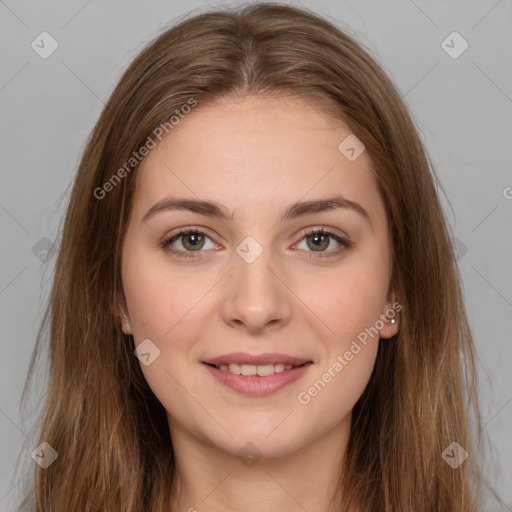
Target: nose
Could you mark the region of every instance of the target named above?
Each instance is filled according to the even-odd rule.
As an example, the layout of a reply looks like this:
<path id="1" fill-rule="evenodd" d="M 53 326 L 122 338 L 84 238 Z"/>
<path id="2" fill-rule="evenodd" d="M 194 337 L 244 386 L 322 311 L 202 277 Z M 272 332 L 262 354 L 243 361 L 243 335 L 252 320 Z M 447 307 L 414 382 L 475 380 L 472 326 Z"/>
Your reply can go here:
<path id="1" fill-rule="evenodd" d="M 225 322 L 232 327 L 245 331 L 251 334 L 260 334 L 266 331 L 278 329 L 286 325 L 290 320 L 292 312 L 292 295 L 276 265 L 272 258 L 271 249 L 265 249 L 254 261 L 248 262 L 237 254 L 233 254 L 233 266 L 229 273 L 222 303 L 222 314 Z"/>

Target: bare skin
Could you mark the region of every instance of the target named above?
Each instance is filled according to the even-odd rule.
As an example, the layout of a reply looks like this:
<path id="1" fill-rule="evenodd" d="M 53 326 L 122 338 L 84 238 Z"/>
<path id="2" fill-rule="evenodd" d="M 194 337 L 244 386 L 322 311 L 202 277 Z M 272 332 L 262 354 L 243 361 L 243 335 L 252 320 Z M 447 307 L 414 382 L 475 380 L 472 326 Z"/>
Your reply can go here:
<path id="1" fill-rule="evenodd" d="M 398 332 L 399 320 L 376 323 L 394 307 L 390 286 L 390 243 L 384 205 L 377 189 L 370 159 L 366 151 L 352 162 L 337 148 L 351 130 L 311 105 L 291 96 L 284 98 L 244 98 L 198 106 L 143 160 L 123 249 L 122 272 L 126 303 L 123 331 L 134 336 L 136 346 L 148 338 L 161 352 L 149 366 L 140 365 L 149 385 L 166 410 L 177 464 L 176 498 L 171 510 L 277 512 L 302 510 L 328 512 L 348 440 L 353 408 L 368 383 L 375 361 L 378 345 Z M 267 396 L 251 396 L 227 387 L 212 376 L 204 363 L 206 359 L 235 352 L 254 354 L 277 353 L 300 357 L 312 362 L 300 379 Z M 217 202 L 233 214 L 233 218 L 221 219 L 184 209 L 162 209 L 143 220 L 149 208 L 167 197 Z M 282 211 L 295 203 L 326 199 L 340 195 L 367 210 L 368 218 L 352 208 L 340 207 L 280 220 Z M 344 356 L 365 329 L 377 325 L 379 331 L 348 361 Z M 188 258 L 165 250 L 162 244 L 185 228 L 200 228 L 206 234 L 180 235 L 166 246 L 192 256 Z M 319 228 L 351 242 L 348 248 L 331 236 L 308 234 L 308 229 Z M 345 358 L 341 372 L 332 369 L 339 355 Z M 319 378 L 326 384 L 316 392 L 307 392 Z M 251 263 L 240 254 L 254 255 L 262 251 Z"/>

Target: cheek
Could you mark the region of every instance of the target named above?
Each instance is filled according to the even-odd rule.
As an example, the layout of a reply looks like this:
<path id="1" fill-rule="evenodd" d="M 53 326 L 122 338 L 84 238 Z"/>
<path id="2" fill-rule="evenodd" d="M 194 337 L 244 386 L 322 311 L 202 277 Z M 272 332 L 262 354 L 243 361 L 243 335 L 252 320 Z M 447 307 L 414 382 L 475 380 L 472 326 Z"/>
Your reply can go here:
<path id="1" fill-rule="evenodd" d="M 174 311 L 173 304 L 169 304 L 169 295 L 166 288 L 153 272 L 149 271 L 145 265 L 135 266 L 128 265 L 123 281 L 130 321 L 134 338 L 138 342 L 145 338 L 156 339 L 160 338 L 164 332 L 172 327 L 172 318 L 168 312 Z"/>
<path id="2" fill-rule="evenodd" d="M 187 321 L 190 314 L 200 302 L 205 292 L 210 286 L 207 279 L 201 278 L 197 274 L 184 277 L 179 270 L 170 271 L 170 267 L 161 256 L 134 252 L 123 261 L 123 283 L 133 335 L 136 341 L 149 338 L 162 343 L 170 337 L 172 332 L 182 323 Z"/>
<path id="3" fill-rule="evenodd" d="M 386 260 L 380 264 L 370 264 L 366 263 L 347 265 L 335 276 L 323 280 L 323 286 L 315 287 L 315 293 L 309 295 L 308 305 L 315 313 L 317 327 L 324 323 L 329 329 L 322 328 L 323 353 L 318 367 L 297 398 L 298 403 L 321 428 L 323 422 L 335 422 L 349 414 L 367 386 L 374 368 L 379 345 L 380 316 L 388 285 Z M 326 410 L 330 419 L 326 421 Z"/>
<path id="4" fill-rule="evenodd" d="M 187 403 L 189 393 L 195 396 L 201 394 L 194 381 L 189 381 L 185 369 L 189 367 L 185 363 L 191 356 L 191 350 L 198 331 L 205 326 L 201 321 L 205 314 L 204 308 L 208 301 L 202 298 L 211 285 L 203 279 L 202 284 L 196 279 L 183 278 L 183 273 L 169 271 L 170 267 L 165 265 L 165 261 L 147 253 L 134 251 L 123 261 L 123 283 L 132 331 L 136 346 L 148 338 L 155 344 L 159 352 L 149 365 L 144 365 L 141 359 L 140 367 L 147 383 L 157 398 L 166 410 L 179 417 L 181 409 L 194 409 L 194 403 Z M 184 394 L 184 385 L 188 392 Z M 153 347 L 152 356 L 156 353 Z"/>
<path id="5" fill-rule="evenodd" d="M 327 365 L 319 370 L 299 393 L 297 397 L 298 406 L 304 416 L 308 418 L 316 425 L 315 429 L 327 429 L 331 427 L 342 419 L 348 417 L 367 386 L 373 370 L 378 349 L 378 340 L 365 346 L 359 342 L 357 346 L 351 345 L 349 350 L 334 354 L 329 360 Z M 351 360 L 347 359 L 347 354 L 351 354 Z"/>
<path id="6" fill-rule="evenodd" d="M 364 256 L 355 255 L 340 266 L 337 272 L 317 279 L 308 282 L 300 292 L 308 298 L 306 302 L 310 310 L 314 312 L 312 317 L 317 332 L 322 332 L 321 362 L 297 401 L 310 412 L 318 411 L 318 417 L 322 417 L 322 410 L 329 408 L 333 418 L 339 418 L 349 413 L 365 389 L 372 373 L 377 355 L 379 343 L 380 316 L 386 297 L 388 282 L 388 260 L 382 256 L 382 251 L 366 252 Z"/>
<path id="7" fill-rule="evenodd" d="M 337 350 L 341 350 L 367 328 L 374 326 L 383 310 L 383 304 L 385 303 L 388 284 L 388 272 L 387 263 L 384 258 L 379 262 L 369 258 L 361 259 L 353 258 L 335 272 L 321 276 L 316 276 L 314 280 L 303 281 L 303 287 L 297 294 L 301 297 L 306 297 L 305 301 L 316 322 L 329 341 L 328 345 L 334 345 Z"/>

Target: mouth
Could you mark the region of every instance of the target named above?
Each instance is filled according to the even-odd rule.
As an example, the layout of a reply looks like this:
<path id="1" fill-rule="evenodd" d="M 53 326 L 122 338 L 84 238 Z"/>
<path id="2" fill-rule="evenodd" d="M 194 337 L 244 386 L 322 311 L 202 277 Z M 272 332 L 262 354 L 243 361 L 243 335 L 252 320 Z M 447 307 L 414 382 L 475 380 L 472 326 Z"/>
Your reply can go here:
<path id="1" fill-rule="evenodd" d="M 230 354 L 202 362 L 202 364 L 215 380 L 225 386 L 239 393 L 255 396 L 264 396 L 278 391 L 299 379 L 308 372 L 308 368 L 313 365 L 313 361 L 279 354 L 250 355 L 238 353 L 240 354 Z"/>
<path id="2" fill-rule="evenodd" d="M 259 365 L 237 363 L 214 365 L 215 364 L 204 363 L 221 371 L 229 372 L 236 375 L 265 377 L 304 366 L 311 362 L 306 362 L 302 364 L 297 365 L 278 363 L 263 364 Z"/>

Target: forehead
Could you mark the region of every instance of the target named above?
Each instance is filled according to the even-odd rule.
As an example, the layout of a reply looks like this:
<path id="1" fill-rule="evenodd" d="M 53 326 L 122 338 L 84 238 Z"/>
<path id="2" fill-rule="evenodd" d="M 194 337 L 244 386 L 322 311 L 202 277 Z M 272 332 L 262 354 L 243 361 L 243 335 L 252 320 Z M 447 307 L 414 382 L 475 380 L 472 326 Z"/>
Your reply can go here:
<path id="1" fill-rule="evenodd" d="M 366 204 L 369 210 L 382 208 L 373 173 L 371 159 L 365 151 L 354 160 L 350 161 L 338 147 L 352 134 L 346 124 L 330 115 L 317 104 L 297 97 L 249 97 L 218 101 L 197 106 L 179 122 L 167 136 L 146 157 L 139 168 L 134 208 L 147 208 L 167 194 L 206 198 L 228 204 L 230 208 L 253 214 L 257 211 L 268 210 L 272 204 L 281 205 L 338 193 Z"/>

